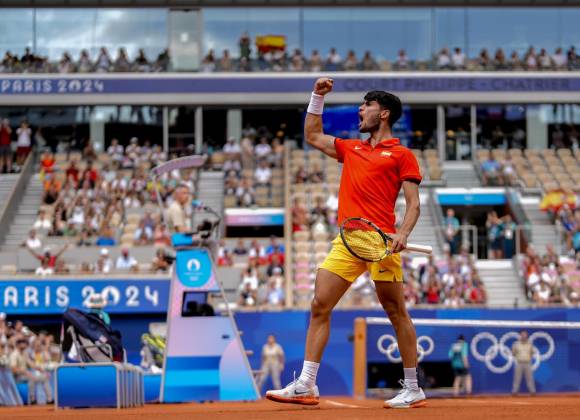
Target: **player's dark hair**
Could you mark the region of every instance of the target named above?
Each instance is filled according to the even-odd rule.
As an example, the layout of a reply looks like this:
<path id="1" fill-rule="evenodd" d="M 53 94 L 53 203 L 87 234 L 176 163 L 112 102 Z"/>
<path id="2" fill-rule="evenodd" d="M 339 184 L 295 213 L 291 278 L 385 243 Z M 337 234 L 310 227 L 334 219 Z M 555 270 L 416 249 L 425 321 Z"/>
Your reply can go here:
<path id="1" fill-rule="evenodd" d="M 402 114 L 402 104 L 400 100 L 397 96 L 387 92 L 375 90 L 376 91 L 369 91 L 364 97 L 364 101 L 376 101 L 383 109 L 387 109 L 390 113 L 388 122 L 390 127 L 392 128 L 394 124 L 398 121 Z"/>

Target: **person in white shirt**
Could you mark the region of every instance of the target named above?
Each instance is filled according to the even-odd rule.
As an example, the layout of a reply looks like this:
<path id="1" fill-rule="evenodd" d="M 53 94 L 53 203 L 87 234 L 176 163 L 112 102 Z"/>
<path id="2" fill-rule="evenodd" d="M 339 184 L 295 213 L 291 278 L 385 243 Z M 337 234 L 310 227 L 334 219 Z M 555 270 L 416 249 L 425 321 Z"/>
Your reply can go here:
<path id="1" fill-rule="evenodd" d="M 268 164 L 265 160 L 262 160 L 257 168 L 256 168 L 254 176 L 255 176 L 257 186 L 258 185 L 265 185 L 265 186 L 269 185 L 272 177 L 272 173 L 270 168 Z"/>
<path id="2" fill-rule="evenodd" d="M 186 185 L 182 184 L 176 188 L 173 194 L 173 200 L 167 211 L 167 217 L 170 229 L 175 232 L 186 232 L 191 230 L 191 195 L 189 189 Z"/>
<path id="3" fill-rule="evenodd" d="M 225 155 L 225 159 L 224 163 L 223 168 L 226 172 L 231 170 L 240 171 L 241 169 L 241 148 L 239 144 L 235 142 L 235 138 L 229 137 L 227 141 L 223 148 L 223 151 Z"/>
<path id="4" fill-rule="evenodd" d="M 270 146 L 266 137 L 263 137 L 260 139 L 260 143 L 255 146 L 254 150 L 255 156 L 259 159 L 263 158 L 267 156 L 271 153 L 271 146 Z"/>
<path id="5" fill-rule="evenodd" d="M 396 62 L 397 69 L 402 70 L 408 69 L 410 65 L 410 61 L 409 58 L 404 49 L 400 49 L 402 50 L 399 50 Z"/>
<path id="6" fill-rule="evenodd" d="M 119 141 L 115 138 L 113 138 L 110 145 L 107 149 L 107 154 L 111 157 L 113 161 L 121 162 L 123 159 L 124 151 L 124 147 L 117 142 Z"/>
<path id="7" fill-rule="evenodd" d="M 130 255 L 128 247 L 121 250 L 121 255 L 117 259 L 115 267 L 118 270 L 136 270 L 138 264 L 135 258 Z"/>
<path id="8" fill-rule="evenodd" d="M 326 202 L 326 206 L 329 210 L 333 211 L 337 211 L 338 209 L 338 197 L 335 190 L 334 192 L 334 190 L 330 192 Z"/>
<path id="9" fill-rule="evenodd" d="M 95 266 L 95 273 L 102 274 L 106 274 L 110 273 L 113 267 L 113 261 L 109 255 L 109 250 L 106 248 L 102 248 L 100 251 L 100 256 Z"/>
<path id="10" fill-rule="evenodd" d="M 558 70 L 562 70 L 566 69 L 567 65 L 567 57 L 563 52 L 562 48 L 558 47 L 555 51 L 555 52 L 552 56 L 552 60 L 556 69 Z"/>
<path id="11" fill-rule="evenodd" d="M 30 230 L 29 235 L 22 245 L 30 249 L 40 249 L 42 246 L 42 242 L 38 237 L 35 229 L 31 229 L 33 230 Z"/>
<path id="12" fill-rule="evenodd" d="M 158 165 L 166 161 L 168 159 L 167 158 L 166 154 L 162 151 L 161 146 L 160 146 L 156 144 L 154 145 L 153 145 L 150 159 L 154 165 Z"/>
<path id="13" fill-rule="evenodd" d="M 16 131 L 17 135 L 17 141 L 16 162 L 18 166 L 22 166 L 31 149 L 31 141 L 32 131 L 26 121 L 23 121 L 20 126 Z"/>
<path id="14" fill-rule="evenodd" d="M 443 48 L 439 53 L 437 59 L 437 67 L 440 69 L 449 69 L 451 64 L 451 61 L 448 50 L 447 48 Z"/>
<path id="15" fill-rule="evenodd" d="M 258 289 L 259 281 L 257 273 L 252 267 L 248 267 L 244 273 L 242 275 L 240 287 L 240 290 L 244 290 L 246 288 L 246 284 L 250 284 L 250 290 L 255 291 Z"/>
<path id="16" fill-rule="evenodd" d="M 132 167 L 136 166 L 139 162 L 141 157 L 141 148 L 139 145 L 137 136 L 130 139 L 130 143 L 125 150 L 125 154 L 127 159 L 124 160 L 124 167 Z"/>
<path id="17" fill-rule="evenodd" d="M 550 56 L 545 49 L 542 48 L 539 55 L 538 54 L 538 59 L 539 65 L 542 70 L 546 70 L 551 69 L 552 65 L 552 60 Z"/>
<path id="18" fill-rule="evenodd" d="M 453 67 L 458 70 L 461 70 L 465 69 L 465 59 L 466 59 L 465 55 L 461 50 L 461 49 L 457 47 L 454 51 L 453 56 L 452 54 L 451 60 Z"/>
<path id="19" fill-rule="evenodd" d="M 335 48 L 331 48 L 329 53 L 327 57 L 327 64 L 335 69 L 340 64 L 342 60 L 340 55 L 337 52 Z"/>
<path id="20" fill-rule="evenodd" d="M 38 215 L 38 217 L 33 226 L 33 228 L 39 231 L 44 231 L 46 232 L 50 230 L 52 226 L 52 223 L 50 219 L 46 214 L 47 213 L 43 210 L 39 210 Z"/>

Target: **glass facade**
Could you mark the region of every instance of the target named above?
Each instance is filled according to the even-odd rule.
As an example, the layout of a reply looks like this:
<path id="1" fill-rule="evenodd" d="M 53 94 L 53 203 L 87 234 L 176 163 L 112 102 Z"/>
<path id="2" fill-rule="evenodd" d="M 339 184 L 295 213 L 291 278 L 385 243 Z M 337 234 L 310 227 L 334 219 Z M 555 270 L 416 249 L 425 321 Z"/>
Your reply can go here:
<path id="1" fill-rule="evenodd" d="M 168 10 L 159 9 L 41 9 L 3 9 L 0 30 L 0 49 L 22 55 L 25 47 L 30 47 L 33 53 L 48 57 L 50 61 L 59 60 L 64 52 L 70 52 L 75 61 L 83 48 L 87 50 L 94 59 L 101 47 L 106 47 L 114 59 L 118 48 L 125 48 L 130 58 L 134 58 L 141 47 L 149 59 L 153 59 L 168 46 Z"/>
<path id="2" fill-rule="evenodd" d="M 202 54 L 212 50 L 219 57 L 224 49 L 228 49 L 234 58 L 239 57 L 239 38 L 246 31 L 252 40 L 253 56 L 255 52 L 253 41 L 257 35 L 285 35 L 288 52 L 298 47 L 308 57 L 315 48 L 324 58 L 332 46 L 344 58 L 352 49 L 359 60 L 367 49 L 376 59 L 396 60 L 398 49 L 404 49 L 412 60 L 428 60 L 443 47 L 460 47 L 472 58 L 485 48 L 492 54 L 500 46 L 508 56 L 513 50 L 521 54 L 533 45 L 537 50 L 544 48 L 551 54 L 558 46 L 566 49 L 573 45 L 580 47 L 580 8 L 460 8 L 444 7 L 436 8 L 340 7 L 324 8 L 298 7 L 278 8 L 201 8 L 203 33 L 202 38 Z M 169 46 L 171 33 L 169 9 L 3 9 L 0 30 L 0 50 L 21 54 L 27 46 L 38 54 L 47 55 L 50 60 L 58 60 L 66 50 L 76 58 L 81 49 L 86 49 L 95 57 L 100 47 L 106 46 L 114 56 L 119 47 L 125 47 L 133 59 L 139 48 L 143 48 L 150 60 Z M 200 41 L 190 38 L 192 43 Z"/>

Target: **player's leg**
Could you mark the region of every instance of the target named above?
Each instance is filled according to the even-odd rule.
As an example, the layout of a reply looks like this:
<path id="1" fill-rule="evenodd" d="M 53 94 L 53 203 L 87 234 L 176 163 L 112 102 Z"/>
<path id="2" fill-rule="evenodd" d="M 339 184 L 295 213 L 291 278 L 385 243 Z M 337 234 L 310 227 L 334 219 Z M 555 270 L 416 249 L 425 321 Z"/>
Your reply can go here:
<path id="1" fill-rule="evenodd" d="M 377 295 L 392 324 L 396 334 L 399 349 L 402 359 L 404 371 L 404 375 L 403 390 L 394 398 L 385 402 L 385 408 L 403 408 L 420 407 L 426 405 L 425 396 L 417 381 L 417 347 L 416 332 L 405 305 L 403 285 L 402 281 L 375 281 Z"/>
<path id="2" fill-rule="evenodd" d="M 519 392 L 522 376 L 522 368 L 520 364 L 516 362 L 515 363 L 514 376 L 512 390 L 512 394 L 515 394 Z"/>
<path id="3" fill-rule="evenodd" d="M 350 286 L 352 284 L 339 276 L 325 269 L 320 269 L 317 274 L 314 297 L 311 303 L 311 309 L 310 322 L 307 335 L 305 353 L 305 360 L 319 363 L 322 357 L 322 354 L 327 343 L 330 331 L 330 320 L 332 310 Z"/>
<path id="4" fill-rule="evenodd" d="M 298 379 L 279 391 L 270 391 L 266 392 L 266 398 L 278 402 L 311 405 L 318 404 L 319 393 L 316 384 L 316 379 L 321 358 L 330 333 L 330 320 L 332 310 L 350 286 L 351 282 L 321 267 L 317 274 L 314 297 L 311 304 L 311 311 L 310 322 L 307 334 L 303 369 Z"/>
<path id="5" fill-rule="evenodd" d="M 467 375 L 465 375 L 465 388 L 467 396 L 472 394 L 472 377 L 470 373 L 467 373 Z"/>
<path id="6" fill-rule="evenodd" d="M 454 379 L 453 386 L 453 392 L 456 397 L 459 395 L 460 390 L 461 376 L 457 374 L 456 374 Z"/>
<path id="7" fill-rule="evenodd" d="M 526 363 L 523 370 L 525 375 L 526 383 L 528 390 L 529 393 L 534 394 L 536 393 L 535 384 L 533 376 L 533 372 L 531 363 Z"/>

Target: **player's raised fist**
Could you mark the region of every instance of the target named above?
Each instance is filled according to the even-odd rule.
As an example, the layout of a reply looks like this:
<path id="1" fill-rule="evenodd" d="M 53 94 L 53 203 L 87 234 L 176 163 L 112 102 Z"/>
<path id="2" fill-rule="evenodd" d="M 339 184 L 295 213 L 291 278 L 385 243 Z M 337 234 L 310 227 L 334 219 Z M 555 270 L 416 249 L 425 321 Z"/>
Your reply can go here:
<path id="1" fill-rule="evenodd" d="M 332 79 L 323 77 L 316 80 L 314 87 L 314 93 L 315 93 L 319 95 L 324 95 L 332 91 L 333 84 L 334 82 Z"/>

